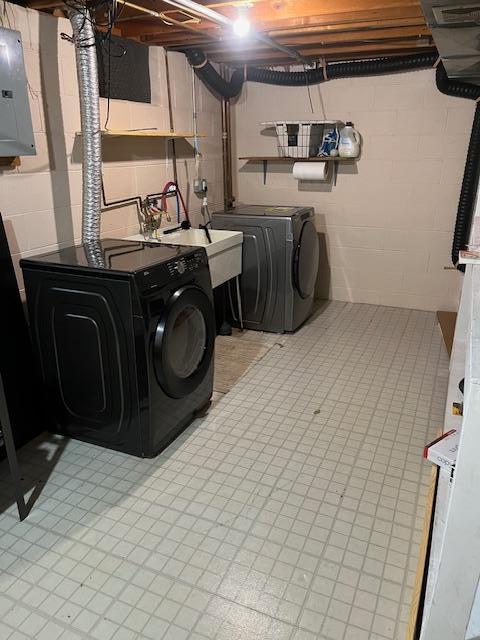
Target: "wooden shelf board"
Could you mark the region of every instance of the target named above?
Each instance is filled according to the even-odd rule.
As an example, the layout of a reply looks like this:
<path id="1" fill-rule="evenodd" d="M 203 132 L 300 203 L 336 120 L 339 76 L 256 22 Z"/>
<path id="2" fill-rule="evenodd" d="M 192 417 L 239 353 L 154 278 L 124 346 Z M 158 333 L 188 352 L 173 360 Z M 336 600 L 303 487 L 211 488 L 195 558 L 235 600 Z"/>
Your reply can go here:
<path id="1" fill-rule="evenodd" d="M 101 133 L 102 137 L 120 138 L 121 137 L 132 137 L 141 138 L 145 137 L 156 138 L 166 138 L 170 139 L 183 138 L 195 138 L 194 133 L 190 132 L 179 132 L 161 131 L 153 129 L 137 130 L 112 130 L 102 130 Z M 206 137 L 200 134 L 196 137 Z M 82 135 L 80 131 L 77 135 Z"/>
<path id="2" fill-rule="evenodd" d="M 0 166 L 2 167 L 6 167 L 12 169 L 16 168 L 17 167 L 21 165 L 20 157 L 16 156 L 3 156 L 1 157 L 0 158 Z"/>
<path id="3" fill-rule="evenodd" d="M 357 159 L 355 158 L 343 158 L 338 156 L 336 157 L 316 157 L 304 158 L 282 157 L 275 156 L 269 157 L 260 157 L 254 156 L 252 157 L 239 157 L 239 160 L 255 162 L 329 162 L 338 161 L 342 162 L 349 161 Z"/>
<path id="4" fill-rule="evenodd" d="M 437 319 L 441 329 L 445 345 L 449 356 L 451 356 L 455 330 L 457 317 L 457 313 L 453 312 L 437 311 Z"/>

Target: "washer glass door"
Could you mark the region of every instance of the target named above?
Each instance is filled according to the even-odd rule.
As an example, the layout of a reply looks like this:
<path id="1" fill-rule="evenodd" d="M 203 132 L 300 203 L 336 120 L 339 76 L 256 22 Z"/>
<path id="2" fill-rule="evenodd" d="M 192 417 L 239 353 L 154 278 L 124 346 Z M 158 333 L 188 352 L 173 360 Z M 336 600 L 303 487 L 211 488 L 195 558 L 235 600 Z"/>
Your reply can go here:
<path id="1" fill-rule="evenodd" d="M 301 297 L 305 299 L 313 295 L 318 272 L 319 260 L 319 246 L 317 232 L 312 221 L 308 220 L 303 224 L 294 256 L 293 269 L 293 275 L 294 283 Z"/>
<path id="2" fill-rule="evenodd" d="M 193 392 L 203 380 L 212 360 L 215 335 L 215 323 L 212 303 L 204 291 L 194 286 L 187 286 L 176 291 L 167 303 L 165 310 L 157 325 L 154 340 L 154 366 L 157 379 L 164 391 L 172 397 L 181 398 Z"/>

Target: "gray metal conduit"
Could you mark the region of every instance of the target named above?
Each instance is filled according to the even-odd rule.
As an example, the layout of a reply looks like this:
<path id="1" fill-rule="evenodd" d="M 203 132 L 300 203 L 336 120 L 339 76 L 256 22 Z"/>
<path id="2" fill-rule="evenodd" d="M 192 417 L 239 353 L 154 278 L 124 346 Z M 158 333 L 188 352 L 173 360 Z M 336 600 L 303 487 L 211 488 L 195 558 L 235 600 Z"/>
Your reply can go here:
<path id="1" fill-rule="evenodd" d="M 101 194 L 102 179 L 101 174 L 101 140 L 98 75 L 94 29 L 85 3 L 79 3 L 68 6 L 68 15 L 72 26 L 75 49 L 80 102 L 83 160 L 82 171 L 82 239 L 87 257 L 93 266 L 103 266 L 104 262 L 100 242 Z"/>

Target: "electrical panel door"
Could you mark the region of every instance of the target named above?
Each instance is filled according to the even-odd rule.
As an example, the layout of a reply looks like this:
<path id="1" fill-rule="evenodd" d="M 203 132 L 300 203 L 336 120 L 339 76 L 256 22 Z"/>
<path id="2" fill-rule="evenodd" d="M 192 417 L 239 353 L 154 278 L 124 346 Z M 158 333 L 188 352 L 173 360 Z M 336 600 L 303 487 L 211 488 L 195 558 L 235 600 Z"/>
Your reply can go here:
<path id="1" fill-rule="evenodd" d="M 28 96 L 22 45 L 20 32 L 5 28 L 0 28 L 0 157 L 31 155 L 36 154 Z"/>

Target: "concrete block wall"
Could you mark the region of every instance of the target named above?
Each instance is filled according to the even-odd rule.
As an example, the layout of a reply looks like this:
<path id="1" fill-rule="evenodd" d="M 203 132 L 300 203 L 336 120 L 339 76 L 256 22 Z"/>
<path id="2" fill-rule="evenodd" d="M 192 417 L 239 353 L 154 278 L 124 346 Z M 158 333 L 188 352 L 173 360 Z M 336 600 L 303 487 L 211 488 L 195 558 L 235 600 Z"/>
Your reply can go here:
<path id="1" fill-rule="evenodd" d="M 356 163 L 340 165 L 336 187 L 325 183 L 294 181 L 290 164 L 270 164 L 266 186 L 263 182 L 262 165 L 236 161 L 236 189 L 238 201 L 247 203 L 308 205 L 315 207 L 317 226 L 325 251 L 318 287 L 318 296 L 342 300 L 430 310 L 457 310 L 462 276 L 451 269 L 450 252 L 455 217 L 475 104 L 471 101 L 445 96 L 436 89 L 434 70 L 423 70 L 396 75 L 334 80 L 310 88 L 313 112 L 306 88 L 278 87 L 247 82 L 234 109 L 235 139 L 235 157 L 244 156 L 277 155 L 276 139 L 270 130 L 265 130 L 259 123 L 272 120 L 325 119 L 352 120 L 363 137 L 362 156 Z"/>
<path id="2" fill-rule="evenodd" d="M 21 158 L 21 165 L 16 170 L 0 168 L 0 210 L 6 223 L 7 233 L 21 289 L 22 284 L 18 261 L 21 256 L 30 256 L 79 241 L 81 237 L 81 140 L 76 134 L 80 129 L 80 117 L 74 46 L 59 37 L 62 32 L 72 34 L 69 21 L 7 3 L 4 25 L 21 31 L 37 155 Z M 164 139 L 105 139 L 103 145 L 103 172 L 107 199 L 111 200 L 161 191 L 165 183 L 173 178 L 171 147 Z M 159 47 L 149 47 L 152 100 L 151 105 L 111 99 L 108 129 L 155 128 L 169 131 L 168 99 L 166 83 L 164 50 Z M 221 109 L 219 101 L 211 95 L 201 83 L 196 82 L 196 91 L 199 132 L 207 136 L 200 141 L 202 156 L 201 173 L 209 181 L 209 199 L 212 210 L 221 206 L 223 199 L 221 131 Z M 184 54 L 169 52 L 169 61 L 175 130 L 192 132 L 192 73 Z M 200 201 L 193 192 L 194 165 L 192 141 L 181 139 L 176 142 L 179 184 L 191 212 L 192 223 L 200 223 Z M 134 205 L 102 211 L 102 235 L 122 237 L 139 232 L 137 212 Z M 107 101 L 101 98 L 101 126 L 105 125 Z M 175 207 L 172 203 L 171 207 L 175 222 Z"/>

